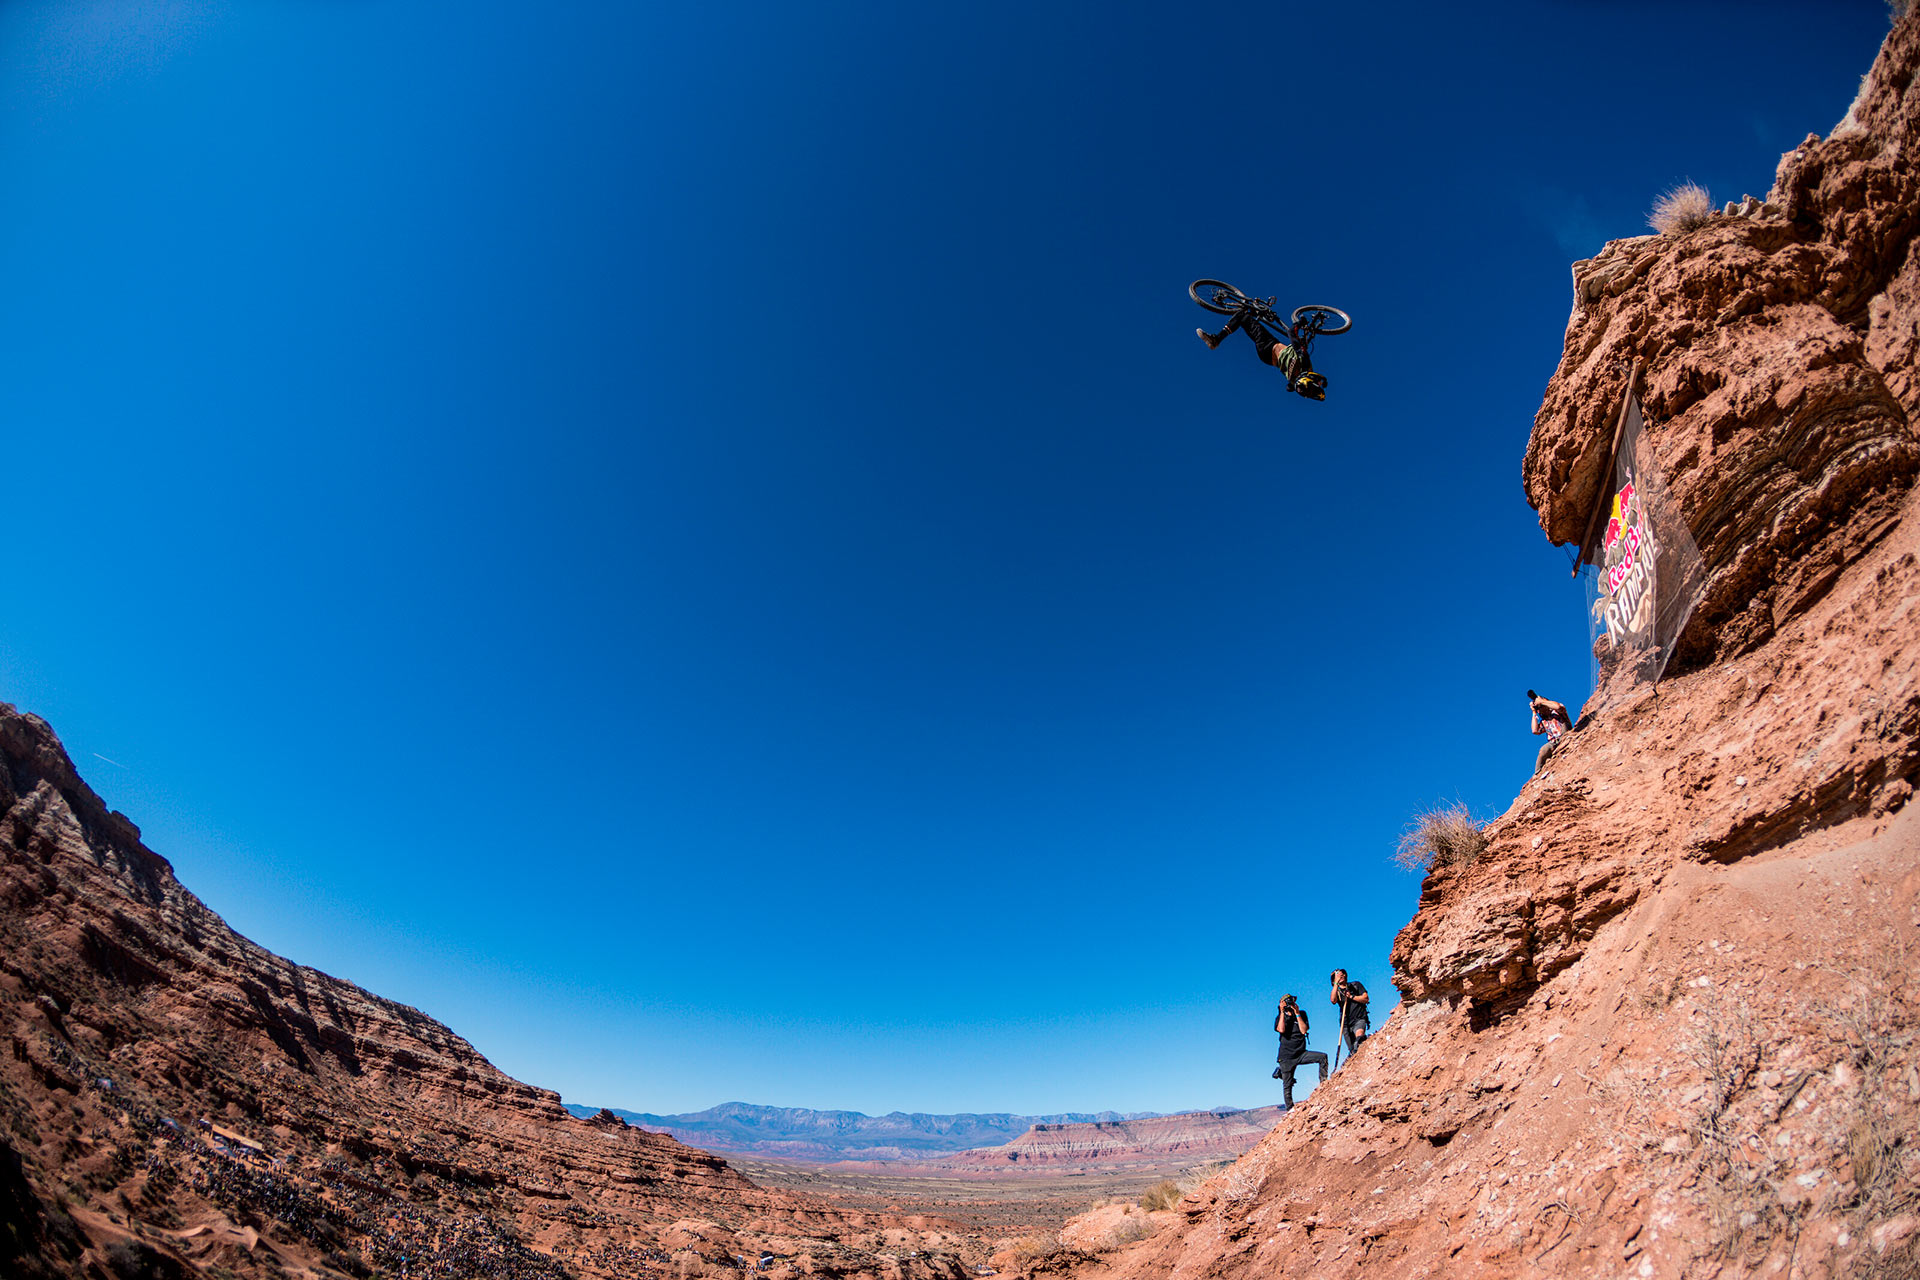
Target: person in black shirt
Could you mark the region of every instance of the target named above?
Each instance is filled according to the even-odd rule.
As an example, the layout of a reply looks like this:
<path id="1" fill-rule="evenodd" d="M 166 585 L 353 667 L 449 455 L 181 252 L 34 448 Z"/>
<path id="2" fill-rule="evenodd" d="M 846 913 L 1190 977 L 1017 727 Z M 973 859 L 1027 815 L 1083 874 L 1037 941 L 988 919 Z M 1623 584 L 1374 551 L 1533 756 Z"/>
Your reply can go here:
<path id="1" fill-rule="evenodd" d="M 1328 1059 L 1325 1053 L 1306 1050 L 1309 1022 L 1293 994 L 1286 994 L 1277 1009 L 1274 1028 L 1280 1037 L 1278 1064 L 1272 1074 L 1283 1082 L 1283 1107 L 1290 1109 L 1293 1104 L 1292 1094 L 1296 1069 L 1303 1063 L 1318 1063 L 1319 1078 L 1323 1083 L 1328 1077 Z"/>
<path id="2" fill-rule="evenodd" d="M 1363 984 L 1349 979 L 1346 969 L 1335 969 L 1330 976 L 1332 987 L 1329 1002 L 1340 1007 L 1342 1016 L 1341 1033 L 1348 1055 L 1351 1056 L 1370 1033 L 1369 996 Z"/>

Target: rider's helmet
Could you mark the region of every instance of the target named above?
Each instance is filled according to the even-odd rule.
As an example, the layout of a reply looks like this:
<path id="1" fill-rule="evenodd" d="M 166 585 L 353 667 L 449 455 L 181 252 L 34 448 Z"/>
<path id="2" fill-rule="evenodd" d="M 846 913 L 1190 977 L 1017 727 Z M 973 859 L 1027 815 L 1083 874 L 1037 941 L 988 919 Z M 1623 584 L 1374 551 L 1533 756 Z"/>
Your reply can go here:
<path id="1" fill-rule="evenodd" d="M 1303 374 L 1294 385 L 1298 394 L 1317 401 L 1324 401 L 1326 392 L 1326 379 L 1316 371 Z"/>

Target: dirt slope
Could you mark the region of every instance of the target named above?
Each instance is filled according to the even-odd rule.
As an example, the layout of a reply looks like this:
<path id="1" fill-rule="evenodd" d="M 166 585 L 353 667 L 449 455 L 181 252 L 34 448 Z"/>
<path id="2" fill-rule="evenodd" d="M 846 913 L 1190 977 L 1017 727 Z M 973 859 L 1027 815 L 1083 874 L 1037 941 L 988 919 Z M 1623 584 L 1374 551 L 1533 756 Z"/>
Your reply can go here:
<path id="1" fill-rule="evenodd" d="M 554 1094 L 504 1076 L 455 1033 L 426 1015 L 267 952 L 236 933 L 182 886 L 124 816 L 106 811 L 44 722 L 0 703 L 0 1208 L 0 1276 L 233 1275 L 629 1276 L 735 1269 L 741 1255 L 779 1254 L 776 1276 L 800 1272 L 958 1278 L 962 1242 L 933 1222 L 840 1213 L 808 1197 L 758 1188 L 719 1158 L 612 1118 L 576 1119 Z"/>
<path id="2" fill-rule="evenodd" d="M 1554 541 L 1578 540 L 1601 486 L 1600 472 L 1630 368 L 1639 361 L 1647 422 L 1710 573 L 1705 597 L 1658 692 L 1606 705 L 1490 827 L 1491 846 L 1476 862 L 1434 870 L 1392 956 L 1405 1003 L 1358 1057 L 1237 1164 L 1186 1198 L 1179 1221 L 1143 1242 L 1095 1257 L 1063 1250 L 1024 1265 L 1084 1277 L 1797 1276 L 1920 1275 L 1920 992 L 1920 807 L 1907 807 L 1920 766 L 1920 443 L 1915 352 L 1920 343 L 1920 170 L 1919 9 L 1897 23 L 1841 128 L 1786 155 L 1770 196 L 1685 234 L 1618 242 L 1575 270 L 1576 307 L 1523 464 L 1527 491 Z"/>

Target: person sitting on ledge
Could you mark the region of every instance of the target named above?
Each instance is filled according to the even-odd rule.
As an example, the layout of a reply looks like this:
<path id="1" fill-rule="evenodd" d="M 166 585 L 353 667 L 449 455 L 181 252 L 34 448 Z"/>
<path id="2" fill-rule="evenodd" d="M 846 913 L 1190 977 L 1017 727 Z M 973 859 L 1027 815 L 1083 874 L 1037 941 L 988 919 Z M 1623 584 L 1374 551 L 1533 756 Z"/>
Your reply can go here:
<path id="1" fill-rule="evenodd" d="M 1572 721 L 1568 710 L 1563 704 L 1541 697 L 1529 688 L 1527 695 L 1532 713 L 1531 732 L 1535 735 L 1546 734 L 1548 739 L 1537 755 L 1535 773 L 1537 774 L 1558 745 L 1563 735 L 1572 729 Z"/>

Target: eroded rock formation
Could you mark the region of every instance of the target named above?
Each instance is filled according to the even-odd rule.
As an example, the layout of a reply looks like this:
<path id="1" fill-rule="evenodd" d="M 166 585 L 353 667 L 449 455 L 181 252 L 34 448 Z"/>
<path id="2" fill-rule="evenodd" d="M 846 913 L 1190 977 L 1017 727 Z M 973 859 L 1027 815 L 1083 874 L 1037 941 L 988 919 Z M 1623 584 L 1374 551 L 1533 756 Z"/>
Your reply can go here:
<path id="1" fill-rule="evenodd" d="M 1522 465 L 1527 490 L 1552 541 L 1577 544 L 1601 490 L 1612 423 L 1635 361 L 1645 370 L 1639 389 L 1674 496 L 1682 506 L 1711 576 L 1681 650 L 1682 666 L 1747 652 L 1834 585 L 1840 571 L 1890 528 L 1920 467 L 1920 443 L 1913 430 L 1920 394 L 1912 371 L 1920 313 L 1920 257 L 1912 248 L 1920 220 L 1920 116 L 1912 97 L 1920 50 L 1903 24 L 1882 50 L 1841 126 L 1825 141 L 1814 136 L 1782 158 L 1771 195 L 1682 236 L 1644 236 L 1609 243 L 1597 258 L 1574 265 L 1574 302 L 1562 360 L 1548 386 Z"/>
<path id="2" fill-rule="evenodd" d="M 1187 1113 L 1141 1119 L 1085 1123 L 1037 1124 L 1019 1137 L 1000 1146 L 963 1152 L 946 1158 L 938 1167 L 958 1171 L 1011 1168 L 1056 1171 L 1077 1166 L 1162 1168 L 1171 1163 L 1191 1165 L 1240 1155 L 1265 1134 L 1280 1114 L 1274 1106 L 1246 1110 L 1228 1110 Z"/>
<path id="3" fill-rule="evenodd" d="M 760 1189 L 716 1157 L 604 1114 L 576 1119 L 553 1093 L 506 1077 L 451 1030 L 422 1013 L 272 954 L 238 935 L 177 881 L 169 864 L 84 784 L 46 723 L 0 703 L 0 1166 L 0 1274 L 13 1277 L 234 1275 L 618 1277 L 732 1271 L 770 1251 L 774 1273 L 956 1278 L 966 1273 L 939 1224 L 922 1223 L 911 1248 L 876 1249 L 901 1237 L 899 1222 L 839 1214 L 800 1196 Z"/>
<path id="4" fill-rule="evenodd" d="M 1841 127 L 1784 157 L 1772 192 L 1685 233 L 1620 241 L 1575 269 L 1576 307 L 1524 460 L 1524 483 L 1551 540 L 1577 543 L 1598 497 L 1614 419 L 1636 362 L 1649 431 L 1710 575 L 1667 681 L 1597 711 L 1489 828 L 1490 846 L 1474 861 L 1434 868 L 1392 956 L 1405 1001 L 1368 1047 L 1245 1157 L 1185 1199 L 1179 1224 L 1099 1258 L 1071 1251 L 1030 1259 L 1028 1269 L 1091 1277 L 1808 1276 L 1920 1275 L 1920 806 L 1908 805 L 1920 764 L 1920 401 L 1913 356 L 1920 343 L 1919 8 L 1898 21 Z"/>

